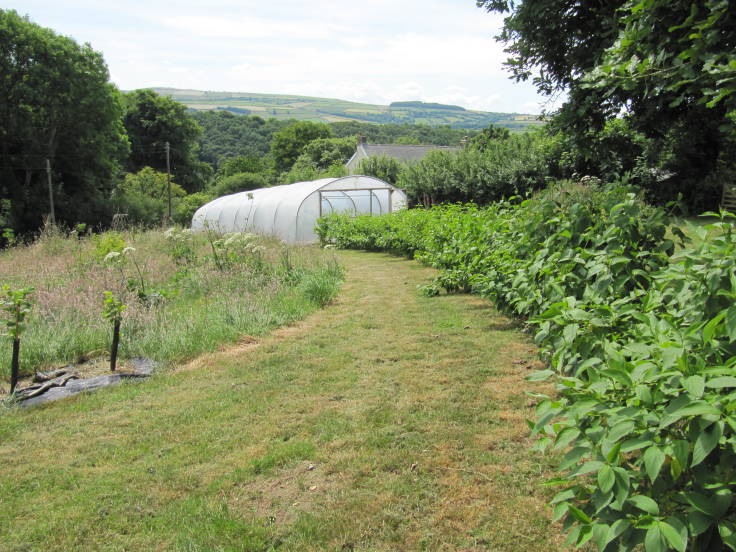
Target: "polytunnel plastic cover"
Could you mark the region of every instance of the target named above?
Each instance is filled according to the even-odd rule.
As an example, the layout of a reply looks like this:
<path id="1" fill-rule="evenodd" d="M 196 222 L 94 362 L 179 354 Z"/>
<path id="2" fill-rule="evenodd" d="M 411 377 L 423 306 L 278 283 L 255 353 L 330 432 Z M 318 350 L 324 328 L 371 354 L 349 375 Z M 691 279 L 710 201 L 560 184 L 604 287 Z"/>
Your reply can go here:
<path id="1" fill-rule="evenodd" d="M 220 197 L 206 204 L 196 211 L 192 220 L 192 230 L 211 229 L 220 232 L 240 232 L 247 231 L 277 237 L 289 243 L 309 243 L 316 240 L 314 229 L 317 220 L 320 216 L 333 212 L 347 212 L 357 214 L 386 214 L 406 207 L 406 196 L 404 192 L 388 183 L 373 177 L 357 175 L 338 178 L 329 178 L 253 190 Z"/>

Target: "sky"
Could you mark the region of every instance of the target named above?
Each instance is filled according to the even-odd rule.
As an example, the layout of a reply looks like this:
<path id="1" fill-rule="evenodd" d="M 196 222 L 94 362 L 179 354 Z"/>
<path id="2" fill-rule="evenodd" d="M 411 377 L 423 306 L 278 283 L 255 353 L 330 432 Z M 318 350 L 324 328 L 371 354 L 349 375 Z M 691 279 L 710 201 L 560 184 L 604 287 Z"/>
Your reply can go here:
<path id="1" fill-rule="evenodd" d="M 502 24 L 502 17 L 476 7 L 474 0 L 365 0 L 351 3 L 344 0 L 214 0 L 206 1 L 184 0 L 24 0 L 18 6 L 5 6 L 29 17 L 32 21 L 101 51 L 110 69 L 111 79 L 121 89 L 168 87 L 201 90 L 308 95 L 385 105 L 393 101 L 416 100 L 454 104 L 471 109 L 506 112 L 535 113 L 554 107 L 537 95 L 531 83 L 513 83 L 504 67 L 503 45 L 494 40 Z"/>

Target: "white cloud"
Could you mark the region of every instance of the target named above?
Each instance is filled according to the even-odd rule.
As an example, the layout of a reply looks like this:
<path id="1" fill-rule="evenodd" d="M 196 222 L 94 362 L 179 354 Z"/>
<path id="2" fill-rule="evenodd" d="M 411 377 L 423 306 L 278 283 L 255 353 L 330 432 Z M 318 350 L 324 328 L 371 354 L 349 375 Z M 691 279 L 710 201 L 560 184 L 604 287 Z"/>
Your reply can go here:
<path id="1" fill-rule="evenodd" d="M 67 0 L 62 6 L 49 0 L 24 0 L 24 11 L 35 21 L 103 51 L 114 82 L 124 89 L 159 86 L 232 91 L 297 94 L 338 98 L 369 103 L 386 103 L 399 100 L 422 100 L 457 104 L 468 108 L 499 111 L 538 112 L 539 99 L 529 83 L 511 83 L 501 65 L 506 57 L 502 46 L 493 39 L 501 24 L 501 17 L 476 8 L 471 0 L 375 0 L 347 3 L 342 0 L 282 0 L 271 4 L 260 0 L 177 0 L 126 0 L 104 3 L 87 0 Z"/>

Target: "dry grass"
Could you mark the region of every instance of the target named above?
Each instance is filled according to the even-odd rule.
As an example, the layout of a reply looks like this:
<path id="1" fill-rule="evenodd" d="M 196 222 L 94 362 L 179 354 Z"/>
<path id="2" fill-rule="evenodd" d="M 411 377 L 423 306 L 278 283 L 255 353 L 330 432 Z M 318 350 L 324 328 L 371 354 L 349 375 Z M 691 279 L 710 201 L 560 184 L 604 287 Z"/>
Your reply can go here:
<path id="1" fill-rule="evenodd" d="M 7 550 L 449 550 L 547 551 L 564 549 L 560 528 L 549 521 L 548 494 L 540 484 L 551 475 L 552 460 L 532 451 L 525 419 L 534 416 L 525 376 L 537 358 L 529 339 L 477 298 L 465 296 L 420 297 L 415 288 L 433 274 L 418 264 L 382 255 L 348 252 L 339 254 L 349 270 L 344 289 L 332 306 L 285 330 L 197 360 L 184 370 L 161 375 L 143 385 L 128 385 L 29 412 L 8 412 L 0 422 L 0 493 L 5 499 L 0 514 L 0 540 Z"/>
<path id="2" fill-rule="evenodd" d="M 330 263 L 327 256 L 302 248 L 287 248 L 276 241 L 262 240 L 265 249 L 255 254 L 246 252 L 222 269 L 216 268 L 210 239 L 204 234 L 194 235 L 189 243 L 193 254 L 191 262 L 176 261 L 171 243 L 161 231 L 130 231 L 123 233 L 124 245 L 132 248 L 118 264 L 104 263 L 105 248 L 99 244 L 111 234 L 76 239 L 51 229 L 34 242 L 0 252 L 0 282 L 15 287 L 34 287 L 33 306 L 23 341 L 20 370 L 26 374 L 104 354 L 109 345 L 110 324 L 102 318 L 102 292 L 109 289 L 128 306 L 124 314 L 121 352 L 122 356 L 149 356 L 162 363 L 187 359 L 198 353 L 215 350 L 220 343 L 234 340 L 243 332 L 260 334 L 291 320 L 297 319 L 314 308 L 305 308 L 312 301 L 306 289 L 295 289 Z M 0 381 L 7 380 L 10 349 L 6 346 L 0 348 Z M 285 278 L 286 257 L 298 274 L 294 280 Z M 333 284 L 329 275 L 323 282 Z"/>

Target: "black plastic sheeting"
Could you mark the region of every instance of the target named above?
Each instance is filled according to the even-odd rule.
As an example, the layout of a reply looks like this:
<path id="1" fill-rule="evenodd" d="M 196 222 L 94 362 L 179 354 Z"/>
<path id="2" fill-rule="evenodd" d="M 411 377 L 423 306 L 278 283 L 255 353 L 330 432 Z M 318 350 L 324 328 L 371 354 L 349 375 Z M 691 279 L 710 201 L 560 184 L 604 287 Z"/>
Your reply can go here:
<path id="1" fill-rule="evenodd" d="M 149 377 L 153 372 L 155 364 L 151 359 L 140 357 L 135 357 L 128 360 L 134 370 L 133 372 L 104 375 L 86 379 L 74 379 L 70 380 L 62 387 L 53 387 L 42 394 L 19 402 L 18 404 L 23 407 L 33 406 L 57 400 L 83 392 L 90 391 L 118 384 L 125 380 L 138 380 Z"/>

